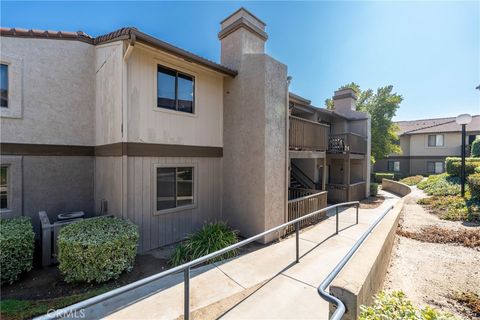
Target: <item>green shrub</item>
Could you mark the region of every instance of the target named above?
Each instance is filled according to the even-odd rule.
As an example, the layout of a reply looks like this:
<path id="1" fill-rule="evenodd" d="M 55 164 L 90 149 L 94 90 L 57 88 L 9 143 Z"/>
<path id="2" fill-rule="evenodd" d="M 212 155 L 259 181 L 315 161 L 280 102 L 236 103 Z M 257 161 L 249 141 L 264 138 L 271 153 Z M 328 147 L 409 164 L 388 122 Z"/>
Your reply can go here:
<path id="1" fill-rule="evenodd" d="M 360 320 L 372 320 L 391 319 L 414 320 L 453 320 L 457 318 L 451 314 L 439 311 L 427 306 L 423 308 L 418 308 L 413 305 L 411 301 L 407 299 L 405 294 L 400 291 L 396 291 L 389 293 L 381 292 L 376 296 L 372 306 L 369 307 L 361 306 Z"/>
<path id="2" fill-rule="evenodd" d="M 374 173 L 374 181 L 377 183 L 382 183 L 382 181 L 385 177 L 385 179 L 394 180 L 395 175 L 393 174 L 395 173 Z"/>
<path id="3" fill-rule="evenodd" d="M 67 282 L 95 282 L 99 283 L 117 278 L 123 271 L 131 271 L 135 259 L 137 244 L 139 237 L 138 227 L 129 221 L 107 217 L 97 217 L 95 218 L 87 219 L 68 225 L 61 229 L 58 239 L 59 254 L 58 259 L 60 264 L 59 267 Z"/>
<path id="4" fill-rule="evenodd" d="M 479 166 L 475 168 L 474 173 L 480 173 L 480 166 Z"/>
<path id="5" fill-rule="evenodd" d="M 426 179 L 417 184 L 417 187 L 425 191 L 427 194 L 436 196 L 459 195 L 461 186 L 460 185 L 460 180 L 458 177 L 454 177 L 447 175 L 449 174 L 445 174 L 433 175 L 430 176 Z"/>
<path id="6" fill-rule="evenodd" d="M 476 158 L 480 157 L 480 139 L 478 138 L 474 140 L 471 146 L 471 156 L 475 158 Z"/>
<path id="7" fill-rule="evenodd" d="M 19 218 L 5 219 L 0 218 L 0 254 L 1 276 L 1 284 L 8 283 L 12 283 L 17 280 L 19 275 L 23 272 L 31 270 L 33 261 L 34 243 L 35 234 L 34 233 L 30 218 L 24 217 L 17 217 Z"/>
<path id="8" fill-rule="evenodd" d="M 433 197 L 421 198 L 416 203 L 426 206 L 430 212 L 445 220 L 462 221 L 480 221 L 480 200 L 474 199 L 466 199 L 459 196 L 431 196 Z"/>
<path id="9" fill-rule="evenodd" d="M 461 174 L 461 158 L 455 157 L 447 157 L 445 163 L 446 161 L 446 172 L 451 175 L 454 176 L 460 176 Z M 465 175 L 467 176 L 475 172 L 476 168 L 480 167 L 480 158 L 466 158 L 465 161 Z"/>
<path id="10" fill-rule="evenodd" d="M 472 199 L 473 198 L 480 199 L 480 173 L 474 173 L 476 174 L 471 174 L 467 179 L 468 184 Z"/>
<path id="11" fill-rule="evenodd" d="M 415 185 L 416 185 L 423 180 L 423 176 L 419 175 L 415 175 L 417 176 L 413 176 L 407 177 L 405 178 L 400 180 L 400 182 L 406 184 L 410 186 Z"/>
<path id="12" fill-rule="evenodd" d="M 202 229 L 195 233 L 189 235 L 187 239 L 176 247 L 169 262 L 174 266 L 182 264 L 219 250 L 238 242 L 237 233 L 236 231 L 232 230 L 223 222 L 205 224 Z M 237 254 L 237 250 L 232 250 L 221 256 L 215 258 L 208 262 L 213 262 L 232 257 Z"/>
<path id="13" fill-rule="evenodd" d="M 378 183 L 370 183 L 370 196 L 374 197 L 375 196 L 378 194 Z"/>

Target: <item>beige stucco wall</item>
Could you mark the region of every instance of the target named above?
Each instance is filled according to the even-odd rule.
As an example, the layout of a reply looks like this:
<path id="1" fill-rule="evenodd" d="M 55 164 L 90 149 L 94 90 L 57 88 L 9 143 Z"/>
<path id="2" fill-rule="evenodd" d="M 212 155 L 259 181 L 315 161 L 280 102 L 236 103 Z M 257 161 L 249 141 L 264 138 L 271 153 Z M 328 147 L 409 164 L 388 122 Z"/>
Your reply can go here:
<path id="1" fill-rule="evenodd" d="M 461 133 L 437 133 L 444 135 L 444 147 L 428 147 L 428 134 L 421 134 L 411 135 L 410 140 L 410 156 L 447 156 L 460 155 L 461 149 Z"/>
<path id="2" fill-rule="evenodd" d="M 212 71 L 170 56 L 157 50 L 150 49 L 137 43 L 128 61 L 128 141 L 135 142 L 156 143 L 222 147 L 223 143 L 223 76 Z M 156 100 L 157 96 L 157 68 L 158 64 L 182 71 L 195 77 L 195 114 L 191 114 L 158 108 Z"/>
<path id="3" fill-rule="evenodd" d="M 96 145 L 100 145 L 118 142 L 122 142 L 122 133 L 121 129 L 122 123 L 122 98 L 123 86 L 122 82 L 123 72 L 123 42 L 119 41 L 95 47 L 95 66 L 96 76 L 95 80 L 96 90 L 96 100 L 95 119 L 96 123 L 95 138 Z"/>
<path id="4" fill-rule="evenodd" d="M 21 118 L 6 118 L 2 117 L 0 121 L 2 142 L 50 144 L 90 145 L 94 143 L 95 74 L 94 57 L 94 46 L 78 41 L 1 37 L 1 51 L 2 61 L 5 59 L 21 65 L 17 72 L 9 76 L 22 78 L 21 95 L 22 99 L 21 108 Z M 12 83 L 19 79 L 9 79 Z"/>

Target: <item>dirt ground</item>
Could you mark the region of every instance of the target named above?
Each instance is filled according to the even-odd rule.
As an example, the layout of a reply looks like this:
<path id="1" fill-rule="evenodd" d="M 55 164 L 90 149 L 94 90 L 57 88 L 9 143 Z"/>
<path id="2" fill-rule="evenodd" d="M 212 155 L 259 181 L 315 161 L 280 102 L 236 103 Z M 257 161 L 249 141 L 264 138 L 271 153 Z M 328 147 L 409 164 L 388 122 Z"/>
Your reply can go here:
<path id="1" fill-rule="evenodd" d="M 373 209 L 378 207 L 383 203 L 385 199 L 383 196 L 379 195 L 377 196 L 371 196 L 367 198 L 360 201 L 360 208 L 363 209 Z"/>
<path id="2" fill-rule="evenodd" d="M 385 283 L 386 291 L 401 290 L 417 305 L 422 306 L 428 304 L 466 319 L 479 319 L 480 315 L 473 312 L 453 299 L 454 295 L 459 292 L 469 292 L 480 295 L 480 248 L 469 248 L 456 244 L 445 244 L 422 242 L 403 237 L 397 235 L 396 241 Z M 426 196 L 422 191 L 414 188 L 414 192 L 407 197 L 400 221 L 400 227 L 407 231 L 418 232 L 428 226 L 435 226 L 454 231 L 463 229 L 478 231 L 480 237 L 480 226 L 468 223 L 442 220 L 436 216 L 425 211 L 420 205 L 416 204 L 416 200 Z"/>

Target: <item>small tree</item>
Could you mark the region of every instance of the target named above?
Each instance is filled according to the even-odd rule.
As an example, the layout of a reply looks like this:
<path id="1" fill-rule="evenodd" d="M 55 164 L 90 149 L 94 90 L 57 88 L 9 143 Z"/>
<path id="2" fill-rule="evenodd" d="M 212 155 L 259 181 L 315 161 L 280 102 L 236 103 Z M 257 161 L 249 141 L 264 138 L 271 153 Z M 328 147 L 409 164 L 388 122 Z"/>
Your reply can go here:
<path id="1" fill-rule="evenodd" d="M 471 146 L 471 156 L 474 157 L 480 157 L 480 139 L 478 138 L 475 140 L 474 140 Z"/>

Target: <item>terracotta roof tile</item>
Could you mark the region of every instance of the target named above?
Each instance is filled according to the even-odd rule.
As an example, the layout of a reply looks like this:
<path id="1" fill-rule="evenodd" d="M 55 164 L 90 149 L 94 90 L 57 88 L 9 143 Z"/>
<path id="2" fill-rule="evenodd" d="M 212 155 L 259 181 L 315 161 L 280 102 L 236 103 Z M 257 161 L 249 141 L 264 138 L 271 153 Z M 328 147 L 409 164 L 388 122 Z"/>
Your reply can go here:
<path id="1" fill-rule="evenodd" d="M 62 31 L 44 30 L 33 29 L 11 28 L 0 28 L 0 36 L 9 37 L 22 37 L 41 38 L 56 39 L 73 40 L 77 40 L 92 44 L 94 39 L 94 38 L 85 33 L 81 31 L 73 32 Z"/>

